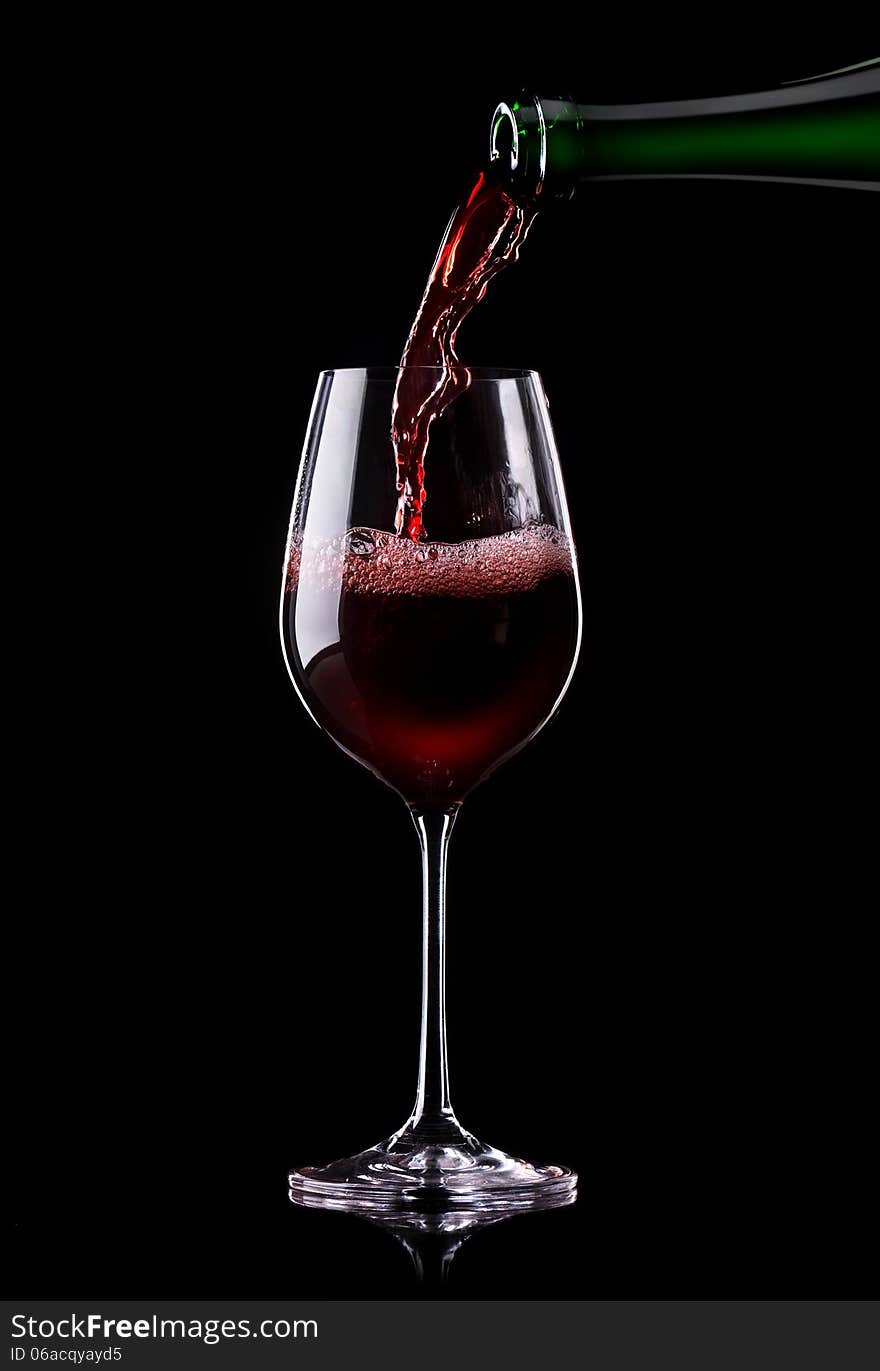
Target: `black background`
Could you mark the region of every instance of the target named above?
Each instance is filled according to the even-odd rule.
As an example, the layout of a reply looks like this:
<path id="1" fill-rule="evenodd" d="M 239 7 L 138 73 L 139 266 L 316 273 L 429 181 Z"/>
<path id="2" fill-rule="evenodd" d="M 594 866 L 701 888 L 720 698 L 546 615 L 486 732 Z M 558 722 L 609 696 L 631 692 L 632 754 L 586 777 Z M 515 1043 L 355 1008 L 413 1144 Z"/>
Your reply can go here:
<path id="1" fill-rule="evenodd" d="M 159 36 L 160 61 L 137 64 L 137 98 L 114 118 L 136 56 L 127 48 L 109 98 L 83 89 L 80 130 L 57 129 L 65 241 L 37 321 L 33 356 L 56 377 L 33 406 L 38 499 L 31 553 L 49 654 L 15 811 L 26 873 L 11 925 L 14 1292 L 48 1296 L 395 1296 L 419 1293 L 406 1255 L 391 1236 L 347 1216 L 299 1212 L 286 1199 L 286 1167 L 361 1149 L 404 1121 L 415 1085 L 419 940 L 418 849 L 401 802 L 318 734 L 293 695 L 278 648 L 276 596 L 293 483 L 318 370 L 396 361 L 449 210 L 483 159 L 489 113 L 523 85 L 595 100 L 662 98 L 757 88 L 866 59 L 877 43 L 823 29 L 781 41 L 708 23 L 678 33 L 567 24 L 464 63 L 448 47 L 419 71 L 413 35 L 321 15 L 307 44 L 268 30 Z M 451 850 L 450 1041 L 456 1109 L 471 1130 L 511 1152 L 574 1165 L 582 1177 L 577 1207 L 480 1231 L 459 1252 L 447 1290 L 456 1296 L 861 1296 L 869 1293 L 869 1042 L 867 730 L 871 636 L 869 473 L 876 463 L 876 196 L 819 189 L 727 184 L 596 185 L 538 220 L 519 265 L 499 279 L 458 340 L 465 361 L 540 369 L 551 401 L 580 556 L 586 619 L 581 665 L 557 722 L 467 801 Z"/>

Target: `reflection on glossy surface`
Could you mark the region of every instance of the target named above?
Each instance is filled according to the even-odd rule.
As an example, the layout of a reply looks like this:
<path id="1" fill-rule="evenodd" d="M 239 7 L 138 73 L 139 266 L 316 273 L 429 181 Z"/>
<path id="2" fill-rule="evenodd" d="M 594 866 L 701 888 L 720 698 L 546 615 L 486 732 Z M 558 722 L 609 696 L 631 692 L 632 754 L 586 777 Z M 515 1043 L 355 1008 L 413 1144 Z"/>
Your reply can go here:
<path id="1" fill-rule="evenodd" d="M 477 1230 L 534 1212 L 563 1208 L 574 1204 L 577 1198 L 577 1190 L 539 1196 L 517 1207 L 494 1213 L 479 1209 L 465 1207 L 434 1212 L 398 1212 L 393 1214 L 347 1210 L 362 1219 L 393 1234 L 410 1256 L 418 1281 L 428 1287 L 445 1284 L 455 1256 L 464 1243 Z M 339 1203 L 291 1188 L 289 1195 L 291 1202 L 302 1208 L 343 1210 Z"/>

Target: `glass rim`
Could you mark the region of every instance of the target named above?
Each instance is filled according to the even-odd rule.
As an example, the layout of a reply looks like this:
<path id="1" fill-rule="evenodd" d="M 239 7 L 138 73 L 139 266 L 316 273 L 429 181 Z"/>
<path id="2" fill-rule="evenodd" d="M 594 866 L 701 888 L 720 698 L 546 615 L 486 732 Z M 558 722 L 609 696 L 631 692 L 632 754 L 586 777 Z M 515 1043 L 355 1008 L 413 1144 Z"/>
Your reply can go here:
<path id="1" fill-rule="evenodd" d="M 450 370 L 459 369 L 466 370 L 474 382 L 486 382 L 512 380 L 540 379 L 538 371 L 528 368 L 520 368 L 473 366 L 459 361 L 451 367 L 437 366 L 388 366 L 374 365 L 358 367 L 341 367 L 324 369 L 319 372 L 319 379 L 330 378 L 339 375 L 363 375 L 366 380 L 387 381 L 395 381 L 401 371 L 436 373 L 439 377 Z"/>

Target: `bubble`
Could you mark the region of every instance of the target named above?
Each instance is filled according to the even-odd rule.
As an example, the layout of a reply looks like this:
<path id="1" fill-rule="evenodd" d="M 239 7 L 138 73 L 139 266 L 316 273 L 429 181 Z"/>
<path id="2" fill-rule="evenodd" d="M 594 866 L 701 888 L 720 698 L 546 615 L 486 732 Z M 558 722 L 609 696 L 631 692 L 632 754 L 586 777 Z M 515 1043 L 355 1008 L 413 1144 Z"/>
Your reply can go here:
<path id="1" fill-rule="evenodd" d="M 528 591 L 551 574 L 572 575 L 571 553 L 566 534 L 553 526 L 532 524 L 501 534 L 454 543 L 419 543 L 379 530 L 356 527 L 343 537 L 311 545 L 298 565 L 291 549 L 288 570 L 288 586 L 308 584 L 336 593 L 341 583 L 348 593 L 368 594 L 448 596 L 467 598 Z"/>
<path id="2" fill-rule="evenodd" d="M 371 530 L 363 528 L 351 529 L 345 536 L 344 543 L 346 551 L 357 557 L 367 557 L 372 556 L 375 550 L 376 542 L 375 537 Z"/>

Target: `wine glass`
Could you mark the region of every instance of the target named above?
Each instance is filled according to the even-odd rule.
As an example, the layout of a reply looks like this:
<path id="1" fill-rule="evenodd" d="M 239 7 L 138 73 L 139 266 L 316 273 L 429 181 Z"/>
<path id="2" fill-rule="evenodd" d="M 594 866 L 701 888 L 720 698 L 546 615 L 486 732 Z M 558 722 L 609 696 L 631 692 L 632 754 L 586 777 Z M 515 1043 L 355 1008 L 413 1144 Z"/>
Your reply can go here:
<path id="1" fill-rule="evenodd" d="M 401 795 L 417 828 L 423 863 L 422 1015 L 417 1095 L 409 1119 L 389 1137 L 353 1157 L 290 1172 L 290 1197 L 333 1208 L 380 1213 L 459 1211 L 505 1214 L 574 1194 L 577 1177 L 566 1167 L 533 1165 L 479 1141 L 457 1121 L 450 1099 L 445 1026 L 445 877 L 447 844 L 462 802 L 472 788 L 528 742 L 554 714 L 573 674 L 580 641 L 580 598 L 562 478 L 542 382 L 536 372 L 455 367 L 454 399 L 432 426 L 425 474 L 424 541 L 392 533 L 397 497 L 390 419 L 398 368 L 327 370 L 319 378 L 293 504 L 281 601 L 281 636 L 290 677 L 308 713 L 339 746 Z M 448 368 L 420 368 L 412 384 L 429 392 L 449 383 Z"/>

